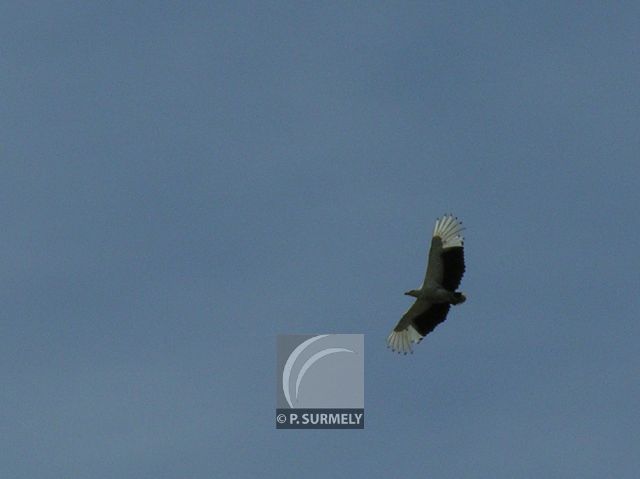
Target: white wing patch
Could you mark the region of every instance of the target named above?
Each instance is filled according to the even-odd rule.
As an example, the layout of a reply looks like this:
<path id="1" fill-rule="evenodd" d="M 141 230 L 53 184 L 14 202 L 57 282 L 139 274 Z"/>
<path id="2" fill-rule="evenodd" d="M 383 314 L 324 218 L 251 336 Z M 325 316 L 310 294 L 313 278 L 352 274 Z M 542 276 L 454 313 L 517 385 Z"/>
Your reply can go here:
<path id="1" fill-rule="evenodd" d="M 463 247 L 464 239 L 461 233 L 465 228 L 462 226 L 462 222 L 452 215 L 451 214 L 447 214 L 437 220 L 434 227 L 433 236 L 436 237 L 440 237 L 443 244 L 443 249 L 455 247 Z"/>
<path id="2" fill-rule="evenodd" d="M 407 328 L 401 331 L 392 331 L 387 340 L 388 347 L 397 352 L 405 354 L 413 352 L 411 344 L 417 344 L 422 340 L 423 336 L 419 334 L 417 330 L 410 324 Z"/>

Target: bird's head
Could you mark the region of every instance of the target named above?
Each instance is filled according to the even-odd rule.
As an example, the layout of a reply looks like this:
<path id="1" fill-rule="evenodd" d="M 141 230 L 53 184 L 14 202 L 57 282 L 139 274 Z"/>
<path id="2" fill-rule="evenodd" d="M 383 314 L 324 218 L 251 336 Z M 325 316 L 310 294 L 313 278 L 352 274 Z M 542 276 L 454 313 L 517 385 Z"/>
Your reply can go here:
<path id="1" fill-rule="evenodd" d="M 404 293 L 404 294 L 409 296 L 416 297 L 416 299 L 419 295 L 419 291 L 417 290 L 410 290 Z"/>

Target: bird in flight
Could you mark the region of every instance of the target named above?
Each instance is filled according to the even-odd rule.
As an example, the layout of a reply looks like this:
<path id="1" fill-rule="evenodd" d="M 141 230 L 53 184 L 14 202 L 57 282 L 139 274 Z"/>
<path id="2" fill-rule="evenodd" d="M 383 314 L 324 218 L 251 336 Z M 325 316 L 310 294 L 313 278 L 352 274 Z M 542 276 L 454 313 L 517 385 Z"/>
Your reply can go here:
<path id="1" fill-rule="evenodd" d="M 463 303 L 467 299 L 464 294 L 456 290 L 460 284 L 465 269 L 462 230 L 462 222 L 449 213 L 436 220 L 430 247 L 426 274 L 421 289 L 407 291 L 403 294 L 417 298 L 413 304 L 402 317 L 388 337 L 387 344 L 394 351 L 406 354 L 412 351 L 412 343 L 417 344 L 439 324 L 445 320 L 451 306 Z"/>

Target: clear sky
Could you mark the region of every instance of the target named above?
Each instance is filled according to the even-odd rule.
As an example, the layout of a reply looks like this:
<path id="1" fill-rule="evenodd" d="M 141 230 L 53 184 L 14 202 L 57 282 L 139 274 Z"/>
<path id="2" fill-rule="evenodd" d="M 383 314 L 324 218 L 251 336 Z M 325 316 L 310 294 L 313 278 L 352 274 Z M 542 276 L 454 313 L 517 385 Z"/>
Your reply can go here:
<path id="1" fill-rule="evenodd" d="M 640 284 L 638 244 L 640 233 L 640 5 L 630 2 L 291 2 L 19 1 L 0 5 L 0 212 L 2 220 L 0 338 L 0 475 L 4 478 L 242 478 L 321 477 L 636 478 L 640 467 Z M 366 429 L 359 431 L 277 431 L 274 424 L 276 334 L 317 333 L 364 333 Z M 465 222 L 467 273 L 461 285 L 469 298 L 408 357 L 392 355 L 384 338 L 411 302 L 402 292 L 420 285 L 435 217 L 451 210 Z"/>

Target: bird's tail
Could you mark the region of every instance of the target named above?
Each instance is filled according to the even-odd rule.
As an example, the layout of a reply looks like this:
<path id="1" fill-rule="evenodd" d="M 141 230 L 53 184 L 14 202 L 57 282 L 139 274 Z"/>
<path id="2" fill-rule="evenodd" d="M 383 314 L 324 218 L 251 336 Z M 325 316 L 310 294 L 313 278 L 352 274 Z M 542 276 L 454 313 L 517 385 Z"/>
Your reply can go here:
<path id="1" fill-rule="evenodd" d="M 461 292 L 454 292 L 453 294 L 453 298 L 451 302 L 451 304 L 455 305 L 463 303 L 466 301 L 466 296 Z"/>

